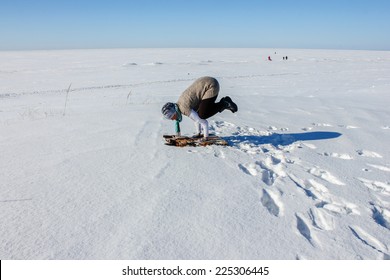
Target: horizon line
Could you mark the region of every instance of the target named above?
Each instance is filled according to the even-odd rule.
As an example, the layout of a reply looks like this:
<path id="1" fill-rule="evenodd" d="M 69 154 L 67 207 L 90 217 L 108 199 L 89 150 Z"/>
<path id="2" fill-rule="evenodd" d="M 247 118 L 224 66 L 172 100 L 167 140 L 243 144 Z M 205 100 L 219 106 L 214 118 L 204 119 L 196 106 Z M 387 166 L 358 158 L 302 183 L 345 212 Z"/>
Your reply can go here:
<path id="1" fill-rule="evenodd" d="M 380 49 L 350 48 L 327 48 L 315 47 L 311 48 L 303 47 L 302 48 L 296 47 L 100 47 L 92 48 L 88 47 L 84 48 L 80 47 L 81 48 L 75 47 L 77 48 L 37 48 L 27 49 L 29 48 L 23 49 L 0 49 L 0 52 L 23 52 L 23 51 L 27 52 L 32 51 L 30 52 L 39 51 L 68 51 L 75 50 L 73 51 L 82 50 L 115 50 L 138 49 L 259 49 L 276 50 L 280 49 L 285 50 L 321 50 L 344 51 L 371 51 L 375 52 L 378 51 L 383 52 L 390 51 L 390 49 Z"/>

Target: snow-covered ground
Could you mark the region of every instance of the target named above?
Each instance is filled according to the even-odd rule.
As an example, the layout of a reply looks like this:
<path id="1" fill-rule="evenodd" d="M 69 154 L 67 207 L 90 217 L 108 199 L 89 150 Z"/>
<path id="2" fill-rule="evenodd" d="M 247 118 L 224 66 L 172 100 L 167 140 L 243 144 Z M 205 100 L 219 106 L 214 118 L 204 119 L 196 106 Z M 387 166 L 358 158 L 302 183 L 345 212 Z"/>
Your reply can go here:
<path id="1" fill-rule="evenodd" d="M 390 259 L 390 52 L 310 50 L 222 49 L 121 49 L 115 50 L 99 50 L 0 52 L 0 259 Z M 221 85 L 220 97 L 230 95 L 240 108 L 236 114 L 226 111 L 210 119 L 211 131 L 225 138 L 231 146 L 188 147 L 180 148 L 165 146 L 161 135 L 174 132 L 173 122 L 162 119 L 160 109 L 165 102 L 174 101 L 197 78 L 206 75 L 216 77 Z M 183 134 L 192 135 L 194 128 L 192 122 L 186 117 L 182 124 Z M 274 61 L 266 61 L 269 54 Z"/>

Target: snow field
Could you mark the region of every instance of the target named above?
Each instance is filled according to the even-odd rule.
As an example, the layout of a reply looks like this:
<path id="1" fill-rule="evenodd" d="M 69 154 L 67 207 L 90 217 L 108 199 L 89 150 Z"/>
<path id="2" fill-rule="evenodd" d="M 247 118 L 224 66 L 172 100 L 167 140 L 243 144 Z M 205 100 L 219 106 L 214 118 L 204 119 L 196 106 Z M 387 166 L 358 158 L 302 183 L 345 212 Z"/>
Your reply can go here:
<path id="1" fill-rule="evenodd" d="M 304 50 L 272 50 L 246 49 L 140 50 L 103 50 L 24 52 L 0 52 L 0 153 L 0 219 L 0 259 L 389 259 L 390 230 L 389 123 L 389 87 L 390 54 L 386 52 Z M 223 112 L 210 119 L 210 131 L 228 140 L 230 147 L 175 148 L 163 145 L 162 134 L 173 132 L 173 123 L 163 119 L 159 111 L 165 102 L 176 101 L 181 92 L 195 79 L 205 75 L 215 76 L 221 84 L 220 97 L 230 95 L 240 108 L 238 113 Z M 189 136 L 193 131 L 193 123 L 186 117 L 182 124 L 183 132 Z M 67 90 L 71 83 L 66 111 L 64 107 Z M 289 55 L 289 61 L 281 61 L 284 55 Z M 269 54 L 273 62 L 265 61 Z"/>

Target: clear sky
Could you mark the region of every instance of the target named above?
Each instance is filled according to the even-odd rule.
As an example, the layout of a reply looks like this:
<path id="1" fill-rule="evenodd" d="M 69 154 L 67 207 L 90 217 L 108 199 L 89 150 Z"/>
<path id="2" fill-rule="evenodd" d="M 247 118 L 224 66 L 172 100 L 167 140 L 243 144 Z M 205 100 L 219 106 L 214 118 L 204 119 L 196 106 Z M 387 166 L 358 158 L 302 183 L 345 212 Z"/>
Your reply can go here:
<path id="1" fill-rule="evenodd" d="M 46 49 L 101 48 L 113 48 L 208 47 L 295 48 L 369 49 L 374 50 L 390 50 L 390 0 L 126 0 L 0 0 L 0 50 Z"/>

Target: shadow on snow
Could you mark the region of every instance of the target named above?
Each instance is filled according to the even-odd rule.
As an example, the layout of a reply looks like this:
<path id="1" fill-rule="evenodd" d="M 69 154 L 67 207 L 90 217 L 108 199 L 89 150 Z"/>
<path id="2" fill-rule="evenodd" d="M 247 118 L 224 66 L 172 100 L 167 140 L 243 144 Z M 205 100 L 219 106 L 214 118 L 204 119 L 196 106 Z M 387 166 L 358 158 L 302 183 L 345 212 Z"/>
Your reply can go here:
<path id="1" fill-rule="evenodd" d="M 329 132 L 321 131 L 319 132 L 312 132 L 294 133 L 290 133 L 282 134 L 276 133 L 266 136 L 244 135 L 239 135 L 226 137 L 222 137 L 229 143 L 229 145 L 233 146 L 244 142 L 255 145 L 271 144 L 275 146 L 279 145 L 284 146 L 290 145 L 298 141 L 305 141 L 324 140 L 338 138 L 343 134 L 336 132 Z"/>

